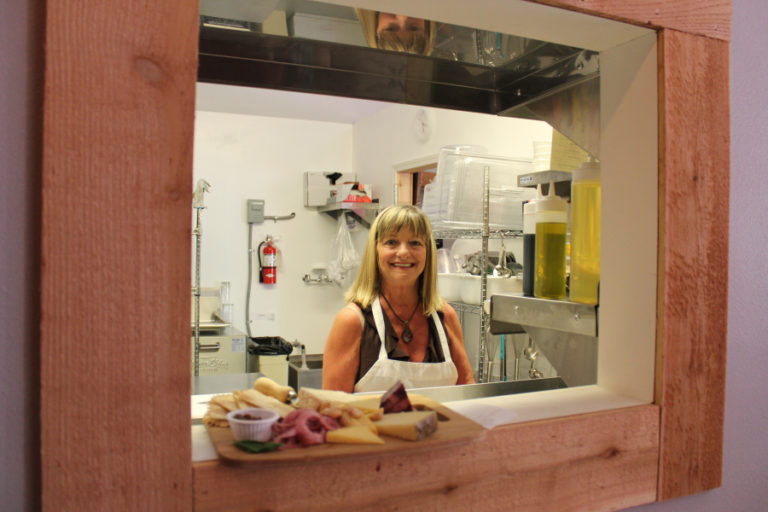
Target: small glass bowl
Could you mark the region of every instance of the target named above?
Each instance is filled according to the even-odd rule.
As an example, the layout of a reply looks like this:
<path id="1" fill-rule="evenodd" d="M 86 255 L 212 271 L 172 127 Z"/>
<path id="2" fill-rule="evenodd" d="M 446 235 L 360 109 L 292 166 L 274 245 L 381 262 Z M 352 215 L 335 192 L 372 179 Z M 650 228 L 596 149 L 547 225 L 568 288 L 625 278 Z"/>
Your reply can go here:
<path id="1" fill-rule="evenodd" d="M 260 441 L 264 442 L 269 441 L 272 437 L 272 426 L 279 418 L 278 413 L 269 409 L 259 408 L 247 408 L 229 412 L 226 417 L 232 430 L 233 436 L 236 441 Z"/>

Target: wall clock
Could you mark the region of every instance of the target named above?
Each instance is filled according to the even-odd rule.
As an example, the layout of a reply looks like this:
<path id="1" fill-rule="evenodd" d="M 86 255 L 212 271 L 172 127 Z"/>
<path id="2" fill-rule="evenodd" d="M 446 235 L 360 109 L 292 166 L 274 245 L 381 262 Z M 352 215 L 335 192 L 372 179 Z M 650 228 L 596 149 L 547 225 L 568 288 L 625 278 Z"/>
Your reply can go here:
<path id="1" fill-rule="evenodd" d="M 421 142 L 425 142 L 430 138 L 432 131 L 432 122 L 426 110 L 420 108 L 416 113 L 413 125 L 413 131 L 417 140 Z"/>

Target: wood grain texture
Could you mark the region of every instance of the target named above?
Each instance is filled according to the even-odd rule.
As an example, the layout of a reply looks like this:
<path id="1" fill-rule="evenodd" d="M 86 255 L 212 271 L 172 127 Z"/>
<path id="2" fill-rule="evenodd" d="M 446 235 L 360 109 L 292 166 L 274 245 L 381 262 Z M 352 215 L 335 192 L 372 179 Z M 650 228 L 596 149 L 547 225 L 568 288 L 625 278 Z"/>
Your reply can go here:
<path id="1" fill-rule="evenodd" d="M 47 7 L 42 210 L 41 433 L 43 510 L 189 510 L 191 506 L 191 445 L 189 429 L 189 319 L 191 175 L 198 2 L 177 0 L 157 3 L 129 0 L 115 4 L 97 1 L 51 2 Z"/>
<path id="2" fill-rule="evenodd" d="M 622 410 L 577 416 L 566 420 L 552 420 L 502 427 L 489 431 L 484 438 L 470 444 L 422 453 L 373 457 L 341 461 L 311 462 L 293 465 L 269 465 L 232 468 L 216 462 L 195 463 L 195 511 L 240 510 L 294 511 L 299 510 L 389 510 L 410 511 L 441 510 L 589 511 L 614 510 L 653 501 L 656 493 L 658 434 L 658 407 L 649 405 Z"/>
<path id="3" fill-rule="evenodd" d="M 731 0 L 713 0 L 709 1 L 695 0 L 564 0 L 536 0 L 537 3 L 568 9 L 653 28 L 669 28 L 679 31 L 729 41 L 731 36 Z"/>
<path id="4" fill-rule="evenodd" d="M 655 402 L 661 406 L 661 433 L 662 439 L 659 498 L 668 499 L 718 487 L 721 483 L 727 320 L 729 173 L 729 126 L 728 43 L 668 30 L 664 30 L 659 41 L 663 71 L 660 76 L 661 121 L 664 138 L 660 147 L 662 162 L 662 185 L 660 251 L 664 277 L 661 285 L 660 324 L 661 342 Z"/>

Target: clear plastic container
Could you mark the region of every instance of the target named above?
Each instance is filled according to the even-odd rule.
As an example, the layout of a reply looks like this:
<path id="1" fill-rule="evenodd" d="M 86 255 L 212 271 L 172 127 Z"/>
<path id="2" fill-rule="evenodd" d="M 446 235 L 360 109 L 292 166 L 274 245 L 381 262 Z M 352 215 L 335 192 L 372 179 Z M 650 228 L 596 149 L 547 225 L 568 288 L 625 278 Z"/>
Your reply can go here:
<path id="1" fill-rule="evenodd" d="M 530 159 L 519 159 L 487 155 L 475 151 L 473 146 L 451 146 L 440 149 L 436 179 L 437 188 L 429 191 L 427 213 L 434 225 L 447 228 L 464 229 L 481 229 L 483 221 L 484 169 L 489 168 L 489 228 L 496 229 L 522 230 L 522 204 L 535 196 L 535 190 L 517 187 L 517 175 L 531 172 L 532 164 Z"/>
<path id="2" fill-rule="evenodd" d="M 496 276 L 486 275 L 486 292 L 487 298 L 500 293 L 517 293 L 522 292 L 522 280 L 518 279 L 517 275 L 507 276 Z M 477 305 L 481 305 L 481 276 L 477 276 L 468 274 L 456 274 L 463 276 L 460 293 L 460 301 L 466 304 Z"/>
<path id="3" fill-rule="evenodd" d="M 260 408 L 247 408 L 229 412 L 226 417 L 232 431 L 233 437 L 236 441 L 244 441 L 246 440 L 268 442 L 272 437 L 272 425 L 278 420 L 279 416 L 277 412 L 268 409 Z"/>
<path id="4" fill-rule="evenodd" d="M 464 273 L 438 273 L 437 280 L 437 286 L 438 292 L 443 299 L 448 302 L 459 301 L 461 300 L 461 296 Z"/>

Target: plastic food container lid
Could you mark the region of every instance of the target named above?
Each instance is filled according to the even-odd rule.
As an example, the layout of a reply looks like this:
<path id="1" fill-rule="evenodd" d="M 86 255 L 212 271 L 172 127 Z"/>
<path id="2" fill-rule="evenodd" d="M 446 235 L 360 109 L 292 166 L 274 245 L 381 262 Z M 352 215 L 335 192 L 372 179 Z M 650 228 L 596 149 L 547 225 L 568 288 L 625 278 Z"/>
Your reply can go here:
<path id="1" fill-rule="evenodd" d="M 229 412 L 226 417 L 232 430 L 233 436 L 236 441 L 260 441 L 264 442 L 269 441 L 272 437 L 272 425 L 278 420 L 279 416 L 277 412 L 268 409 L 260 408 L 247 408 Z M 247 418 L 249 415 L 251 419 Z"/>

